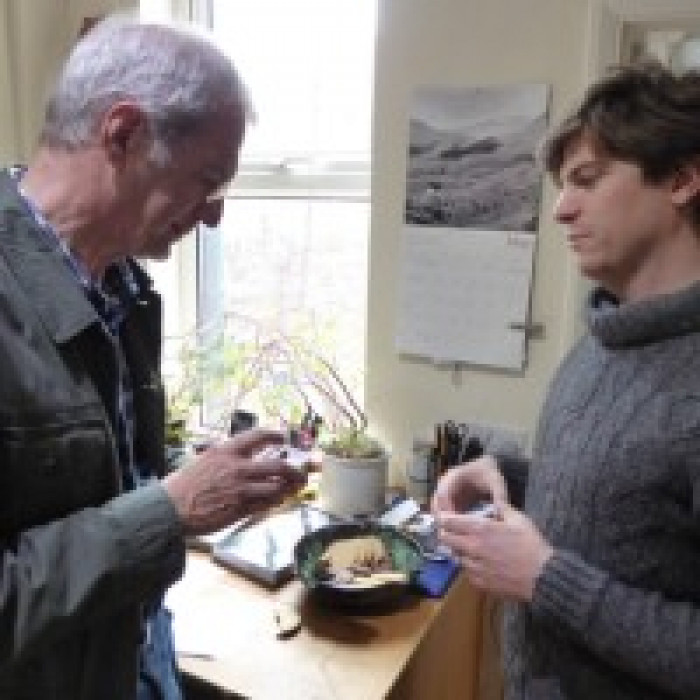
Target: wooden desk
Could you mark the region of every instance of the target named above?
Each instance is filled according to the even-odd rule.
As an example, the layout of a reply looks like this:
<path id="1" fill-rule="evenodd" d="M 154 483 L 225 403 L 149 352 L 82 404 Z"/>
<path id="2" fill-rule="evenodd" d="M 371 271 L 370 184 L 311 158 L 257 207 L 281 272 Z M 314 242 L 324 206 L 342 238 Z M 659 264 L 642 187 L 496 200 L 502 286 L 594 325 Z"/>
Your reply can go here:
<path id="1" fill-rule="evenodd" d="M 297 580 L 277 590 L 270 591 L 203 559 L 207 556 L 193 553 L 189 555 L 188 568 L 196 561 L 199 586 L 198 603 L 202 624 L 220 624 L 227 630 L 226 651 L 215 659 L 180 657 L 181 668 L 187 673 L 253 700 L 380 700 L 427 700 L 476 700 L 483 684 L 479 677 L 482 652 L 482 617 L 483 597 L 475 593 L 463 577 L 458 577 L 444 598 L 436 601 L 417 597 L 399 610 L 388 614 L 373 616 L 348 615 L 321 608 L 310 599 Z M 292 604 L 301 614 L 302 630 L 290 640 L 276 639 L 273 618 L 275 604 Z M 205 566 L 206 577 L 199 576 Z"/>

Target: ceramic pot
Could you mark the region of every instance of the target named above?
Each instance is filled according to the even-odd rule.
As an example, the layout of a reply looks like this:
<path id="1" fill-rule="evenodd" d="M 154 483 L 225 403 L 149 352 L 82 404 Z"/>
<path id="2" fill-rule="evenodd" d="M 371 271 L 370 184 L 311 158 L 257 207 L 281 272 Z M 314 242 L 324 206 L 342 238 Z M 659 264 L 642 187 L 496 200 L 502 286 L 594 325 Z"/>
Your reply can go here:
<path id="1" fill-rule="evenodd" d="M 356 458 L 338 457 L 324 453 L 322 459 L 320 495 L 323 508 L 336 515 L 348 518 L 377 515 L 384 509 L 388 475 L 389 459 L 388 455 L 370 458 Z"/>

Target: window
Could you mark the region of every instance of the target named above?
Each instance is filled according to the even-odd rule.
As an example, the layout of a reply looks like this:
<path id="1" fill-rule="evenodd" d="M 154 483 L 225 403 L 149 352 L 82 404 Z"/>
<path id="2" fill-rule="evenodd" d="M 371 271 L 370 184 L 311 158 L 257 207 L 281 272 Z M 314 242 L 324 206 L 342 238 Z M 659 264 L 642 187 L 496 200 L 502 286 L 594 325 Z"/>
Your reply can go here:
<path id="1" fill-rule="evenodd" d="M 700 67 L 700 21 L 675 23 L 671 22 L 649 26 L 642 24 L 631 24 L 626 26 L 622 36 L 622 52 L 623 58 L 632 61 L 654 58 L 674 70 L 681 71 Z"/>
<path id="2" fill-rule="evenodd" d="M 224 330 L 231 339 L 243 343 L 259 337 L 300 337 L 335 366 L 358 400 L 362 401 L 366 327 L 371 111 L 376 13 L 375 0 L 203 0 L 193 5 L 193 17 L 203 18 L 238 67 L 250 90 L 257 117 L 246 137 L 237 178 L 226 199 L 223 218 L 219 227 L 198 232 L 196 247 L 184 245 L 180 259 L 150 267 L 166 296 L 166 309 L 174 302 L 166 333 L 176 336 L 188 327 L 181 320 L 187 316 L 187 274 L 196 255 L 196 323 L 199 328 Z M 204 418 L 208 423 L 231 397 L 210 398 Z M 273 384 L 289 382 L 288 368 L 280 366 Z M 284 407 L 263 407 L 270 415 Z M 172 356 L 177 344 L 170 342 Z"/>

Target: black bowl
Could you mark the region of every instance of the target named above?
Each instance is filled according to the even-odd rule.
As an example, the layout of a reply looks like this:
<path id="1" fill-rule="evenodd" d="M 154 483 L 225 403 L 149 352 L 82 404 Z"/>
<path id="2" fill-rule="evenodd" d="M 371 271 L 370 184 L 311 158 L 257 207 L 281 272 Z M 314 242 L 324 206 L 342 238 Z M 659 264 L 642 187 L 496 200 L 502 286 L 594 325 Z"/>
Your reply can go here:
<path id="1" fill-rule="evenodd" d="M 294 550 L 294 562 L 296 574 L 313 596 L 322 603 L 344 608 L 369 610 L 397 602 L 409 590 L 423 563 L 421 549 L 417 542 L 396 528 L 369 522 L 331 524 L 306 534 L 297 543 Z M 353 588 L 319 574 L 318 562 L 326 550 L 333 542 L 353 539 L 366 536 L 376 536 L 381 540 L 392 561 L 392 568 L 406 573 L 406 580 L 402 582 L 393 581 L 366 588 Z"/>

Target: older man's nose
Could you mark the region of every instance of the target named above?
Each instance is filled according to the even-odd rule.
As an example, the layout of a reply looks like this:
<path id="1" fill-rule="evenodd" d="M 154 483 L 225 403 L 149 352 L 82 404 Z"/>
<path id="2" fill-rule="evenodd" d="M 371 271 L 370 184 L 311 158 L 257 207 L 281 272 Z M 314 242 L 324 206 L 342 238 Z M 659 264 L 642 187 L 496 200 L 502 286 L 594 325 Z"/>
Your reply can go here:
<path id="1" fill-rule="evenodd" d="M 212 227 L 218 225 L 222 218 L 224 202 L 223 198 L 219 199 L 208 200 L 199 205 L 196 213 L 197 219 L 207 226 Z"/>

